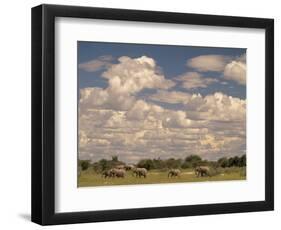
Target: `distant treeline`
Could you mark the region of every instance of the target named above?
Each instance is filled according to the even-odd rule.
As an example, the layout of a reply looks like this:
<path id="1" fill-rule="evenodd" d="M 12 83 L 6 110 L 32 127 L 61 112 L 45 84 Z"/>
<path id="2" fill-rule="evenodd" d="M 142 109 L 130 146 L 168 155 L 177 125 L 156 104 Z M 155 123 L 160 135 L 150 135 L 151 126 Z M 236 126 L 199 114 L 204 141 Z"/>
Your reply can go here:
<path id="1" fill-rule="evenodd" d="M 209 166 L 213 168 L 217 168 L 222 167 L 220 168 L 235 167 L 246 167 L 246 155 L 230 157 L 229 158 L 225 157 L 221 158 L 216 161 L 210 161 L 203 159 L 197 155 L 190 155 L 183 159 L 179 158 L 177 159 L 173 158 L 165 159 L 143 159 L 138 162 L 134 166 L 142 168 L 146 168 L 148 170 L 157 169 L 161 170 L 178 168 L 183 169 L 194 168 L 198 166 Z M 117 156 L 112 156 L 111 160 L 103 159 L 93 163 L 89 160 L 79 160 L 79 170 L 86 170 L 89 168 L 91 168 L 97 172 L 101 172 L 115 167 L 121 165 L 127 165 L 126 163 L 119 160 Z"/>

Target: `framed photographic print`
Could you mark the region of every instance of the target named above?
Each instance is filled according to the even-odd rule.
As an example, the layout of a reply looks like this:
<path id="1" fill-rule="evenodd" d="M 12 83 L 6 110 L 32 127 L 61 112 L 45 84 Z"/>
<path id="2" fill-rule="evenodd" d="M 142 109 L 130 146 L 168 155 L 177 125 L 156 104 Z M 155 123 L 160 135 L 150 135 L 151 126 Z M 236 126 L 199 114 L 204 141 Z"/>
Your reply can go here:
<path id="1" fill-rule="evenodd" d="M 139 219 L 273 210 L 274 205 L 274 21 L 269 19 L 144 11 L 119 9 L 48 5 L 40 5 L 32 9 L 32 221 L 42 225 Z"/>

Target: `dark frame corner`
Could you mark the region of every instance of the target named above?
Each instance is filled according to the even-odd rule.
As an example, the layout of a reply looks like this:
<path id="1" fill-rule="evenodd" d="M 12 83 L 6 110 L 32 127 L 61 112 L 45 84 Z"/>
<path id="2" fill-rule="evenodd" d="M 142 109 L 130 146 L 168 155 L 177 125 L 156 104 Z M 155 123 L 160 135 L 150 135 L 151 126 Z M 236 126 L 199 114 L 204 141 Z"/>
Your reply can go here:
<path id="1" fill-rule="evenodd" d="M 121 220 L 201 215 L 259 211 L 274 210 L 274 19 L 269 19 L 238 17 L 162 12 L 117 9 L 85 7 L 50 5 L 41 5 L 32 8 L 32 221 L 42 225 L 64 224 L 77 223 Z M 55 129 L 54 108 L 55 97 L 54 90 L 54 59 L 55 55 L 54 44 L 54 31 L 55 17 L 64 17 L 121 20 L 147 22 L 202 25 L 253 28 L 265 29 L 266 37 L 265 75 L 266 101 L 266 158 L 265 162 L 266 166 L 265 179 L 265 201 L 198 205 L 165 207 L 130 209 L 99 211 L 80 212 L 68 213 L 55 213 L 55 188 L 54 181 L 55 177 L 54 170 Z"/>

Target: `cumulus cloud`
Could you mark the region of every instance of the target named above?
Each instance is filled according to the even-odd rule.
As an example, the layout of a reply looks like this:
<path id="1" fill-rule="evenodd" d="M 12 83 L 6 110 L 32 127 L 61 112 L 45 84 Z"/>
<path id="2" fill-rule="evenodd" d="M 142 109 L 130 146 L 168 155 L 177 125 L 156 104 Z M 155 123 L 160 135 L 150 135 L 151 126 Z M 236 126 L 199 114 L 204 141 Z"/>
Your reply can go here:
<path id="1" fill-rule="evenodd" d="M 86 88 L 80 91 L 79 109 L 82 111 L 89 108 L 111 109 L 120 110 L 127 110 L 132 107 L 135 101 L 135 98 L 131 95 L 127 93 L 118 93 L 113 90 L 109 88 L 105 89 L 93 87 L 94 88 Z"/>
<path id="2" fill-rule="evenodd" d="M 90 72 L 95 72 L 109 67 L 110 65 L 111 67 L 111 62 L 113 59 L 113 57 L 109 55 L 103 55 L 105 56 L 100 56 L 99 58 L 92 60 L 89 61 L 84 63 L 79 64 L 79 68 L 85 71 Z"/>
<path id="3" fill-rule="evenodd" d="M 187 62 L 187 66 L 195 69 L 202 72 L 213 71 L 219 72 L 224 70 L 225 65 L 227 64 L 230 58 L 228 56 L 220 55 L 202 55 L 189 59 Z"/>
<path id="4" fill-rule="evenodd" d="M 164 75 L 160 73 L 159 68 L 153 59 L 145 56 L 138 58 L 132 58 L 123 56 L 118 59 L 119 63 L 111 65 L 106 71 L 102 73 L 102 77 L 108 80 L 108 87 L 104 89 L 96 87 L 88 88 L 81 90 L 79 107 L 81 111 L 87 108 L 99 108 L 103 109 L 128 110 L 132 107 L 135 102 L 135 94 L 146 88 L 151 89 L 167 89 L 175 85 L 173 81 L 165 79 Z"/>
<path id="5" fill-rule="evenodd" d="M 163 89 L 167 89 L 175 85 L 173 81 L 165 79 L 165 77 L 160 71 L 154 59 L 144 56 L 137 58 L 132 58 L 124 56 L 118 59 L 119 63 L 111 66 L 111 67 L 101 75 L 108 80 L 110 89 L 115 92 L 122 93 L 126 93 L 133 94 L 138 92 L 145 88 L 149 88 L 150 89 L 154 88 Z"/>
<path id="6" fill-rule="evenodd" d="M 189 111 L 189 115 L 195 119 L 201 119 L 211 121 L 231 122 L 240 121 L 244 121 L 246 114 L 246 100 L 241 99 L 226 95 L 217 91 L 216 93 L 208 95 L 203 97 L 199 94 L 194 94 L 191 98 L 189 102 L 185 104 L 185 108 Z"/>
<path id="7" fill-rule="evenodd" d="M 172 91 L 158 90 L 157 93 L 153 94 L 149 96 L 149 99 L 154 100 L 152 101 L 163 102 L 173 104 L 183 103 L 187 102 L 192 95 L 191 94 L 178 91 Z"/>
<path id="8" fill-rule="evenodd" d="M 224 73 L 224 78 L 227 80 L 231 80 L 237 82 L 237 83 L 242 85 L 246 85 L 246 64 L 245 62 L 237 61 L 233 61 L 229 63 L 225 66 Z"/>
<path id="9" fill-rule="evenodd" d="M 206 72 L 210 71 L 217 72 L 221 72 L 224 79 L 234 81 L 241 85 L 246 85 L 246 54 L 244 54 L 239 57 L 233 57 L 221 55 L 203 55 L 192 58 L 187 61 L 187 66 L 192 68 L 200 72 Z M 198 73 L 194 74 L 195 79 L 196 78 L 196 74 L 198 75 Z"/>
<path id="10" fill-rule="evenodd" d="M 165 78 L 154 59 L 145 56 L 138 58 L 122 57 L 118 59 L 118 63 L 110 65 L 100 76 L 107 79 L 108 84 L 106 88 L 92 87 L 80 89 L 79 108 L 79 158 L 84 159 L 89 159 L 96 161 L 102 158 L 108 158 L 113 155 L 118 155 L 120 159 L 128 162 L 135 162 L 144 158 L 163 158 L 178 157 L 182 158 L 190 154 L 198 154 L 205 158 L 214 159 L 223 156 L 244 154 L 246 146 L 245 130 L 246 118 L 246 100 L 235 98 L 219 92 L 203 96 L 199 94 L 192 94 L 171 90 L 175 83 Z M 138 93 L 145 89 L 157 89 L 156 93 L 146 97 L 147 101 L 138 97 Z M 172 109 L 160 103 L 174 104 L 178 109 Z M 190 77 L 182 76 L 181 81 L 190 83 Z M 192 84 L 197 87 L 201 84 L 211 84 L 211 82 L 197 83 Z M 200 80 L 207 79 L 199 76 Z"/>
<path id="11" fill-rule="evenodd" d="M 159 157 L 163 158 L 174 157 L 184 157 L 189 154 L 195 153 L 205 157 L 211 159 L 225 155 L 238 154 L 245 149 L 245 110 L 246 102 L 240 99 L 231 97 L 221 93 L 215 93 L 204 97 L 199 94 L 188 95 L 187 100 L 182 101 L 184 107 L 179 110 L 168 109 L 136 98 L 133 106 L 126 111 L 122 111 L 106 109 L 91 109 L 91 107 L 85 112 L 79 115 L 79 121 L 80 137 L 79 148 L 83 157 L 87 157 L 96 160 L 116 155 L 121 159 L 127 162 L 133 162 L 143 158 L 148 158 Z"/>
<path id="12" fill-rule="evenodd" d="M 199 73 L 195 72 L 188 72 L 176 78 L 177 80 L 181 81 L 182 85 L 183 88 L 190 89 L 203 88 L 207 88 L 209 85 L 218 81 L 217 79 L 204 77 Z"/>

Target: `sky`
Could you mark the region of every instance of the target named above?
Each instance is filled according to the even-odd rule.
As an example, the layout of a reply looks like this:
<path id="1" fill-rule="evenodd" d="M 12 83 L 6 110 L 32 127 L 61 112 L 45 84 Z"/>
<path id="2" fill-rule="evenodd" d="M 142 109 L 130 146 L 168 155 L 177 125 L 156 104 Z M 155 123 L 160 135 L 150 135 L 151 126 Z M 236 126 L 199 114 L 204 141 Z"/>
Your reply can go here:
<path id="1" fill-rule="evenodd" d="M 78 41 L 78 81 L 79 93 L 78 97 L 79 127 L 79 158 L 97 161 L 104 158 L 109 160 L 114 154 L 127 163 L 133 163 L 145 158 L 183 158 L 192 154 L 199 154 L 203 159 L 214 160 L 226 156 L 242 155 L 246 153 L 246 49 L 232 48 L 201 47 L 162 45 L 92 42 Z"/>

